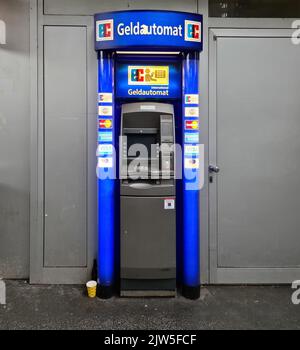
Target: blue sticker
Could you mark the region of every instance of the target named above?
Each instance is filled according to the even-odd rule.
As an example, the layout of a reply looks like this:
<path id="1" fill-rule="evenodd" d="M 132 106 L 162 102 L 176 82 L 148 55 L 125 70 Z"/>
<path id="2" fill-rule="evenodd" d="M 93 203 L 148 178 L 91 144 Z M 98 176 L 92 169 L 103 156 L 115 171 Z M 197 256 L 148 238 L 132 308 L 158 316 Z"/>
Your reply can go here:
<path id="1" fill-rule="evenodd" d="M 113 136 L 112 132 L 98 132 L 98 142 L 112 142 L 113 138 Z"/>
<path id="2" fill-rule="evenodd" d="M 199 141 L 199 133 L 197 132 L 192 132 L 188 133 L 185 133 L 184 136 L 185 143 L 198 143 Z"/>

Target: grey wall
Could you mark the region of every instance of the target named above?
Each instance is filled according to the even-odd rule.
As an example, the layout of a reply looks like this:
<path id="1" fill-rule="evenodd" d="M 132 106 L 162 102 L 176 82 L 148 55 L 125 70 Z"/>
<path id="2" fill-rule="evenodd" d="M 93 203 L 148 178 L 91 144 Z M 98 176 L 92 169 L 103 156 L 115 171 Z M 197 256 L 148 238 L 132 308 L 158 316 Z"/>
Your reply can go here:
<path id="1" fill-rule="evenodd" d="M 29 0 L 0 0 L 0 20 L 6 21 L 7 37 L 7 45 L 0 45 L 0 277 L 13 278 L 26 278 L 29 274 L 29 195 L 30 173 L 30 86 L 29 77 L 30 73 L 29 66 Z"/>

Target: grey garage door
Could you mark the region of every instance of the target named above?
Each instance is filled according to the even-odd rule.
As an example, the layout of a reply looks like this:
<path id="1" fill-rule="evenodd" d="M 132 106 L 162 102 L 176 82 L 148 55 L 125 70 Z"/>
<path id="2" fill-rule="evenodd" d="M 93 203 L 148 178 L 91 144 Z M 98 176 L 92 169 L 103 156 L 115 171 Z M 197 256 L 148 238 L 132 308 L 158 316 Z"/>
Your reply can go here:
<path id="1" fill-rule="evenodd" d="M 243 30 L 217 29 L 210 32 L 210 164 L 219 166 L 220 172 L 211 179 L 210 190 L 210 231 L 211 281 L 217 283 L 288 283 L 300 277 L 300 103 L 299 95 L 300 87 L 300 47 L 292 44 L 290 30 Z"/>

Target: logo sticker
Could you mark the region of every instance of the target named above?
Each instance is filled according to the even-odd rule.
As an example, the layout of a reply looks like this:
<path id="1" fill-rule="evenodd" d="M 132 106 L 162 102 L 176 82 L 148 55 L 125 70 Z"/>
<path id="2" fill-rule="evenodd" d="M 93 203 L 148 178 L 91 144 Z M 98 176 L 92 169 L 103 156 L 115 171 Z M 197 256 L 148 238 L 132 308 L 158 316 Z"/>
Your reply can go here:
<path id="1" fill-rule="evenodd" d="M 99 108 L 98 112 L 99 116 L 112 116 L 112 106 L 99 106 Z"/>
<path id="2" fill-rule="evenodd" d="M 199 141 L 199 134 L 198 132 L 194 132 L 192 133 L 185 133 L 184 137 L 185 141 L 185 143 L 198 143 Z"/>
<path id="3" fill-rule="evenodd" d="M 97 156 L 110 155 L 114 154 L 113 153 L 113 145 L 109 144 L 100 144 L 99 146 L 98 144 L 97 151 Z"/>
<path id="4" fill-rule="evenodd" d="M 106 103 L 112 103 L 112 93 L 99 93 L 99 100 L 100 104 L 101 102 Z"/>
<path id="5" fill-rule="evenodd" d="M 201 42 L 201 23 L 196 21 L 193 21 L 185 20 L 185 41 L 200 42 Z"/>
<path id="6" fill-rule="evenodd" d="M 99 157 L 98 159 L 98 163 L 97 167 L 100 168 L 112 168 L 113 166 L 113 158 L 111 157 Z"/>
<path id="7" fill-rule="evenodd" d="M 166 210 L 170 210 L 175 209 L 175 199 L 171 198 L 168 198 L 164 199 L 164 209 Z"/>
<path id="8" fill-rule="evenodd" d="M 185 158 L 184 161 L 184 167 L 187 169 L 198 169 L 199 167 L 199 159 L 197 158 Z"/>
<path id="9" fill-rule="evenodd" d="M 169 66 L 128 66 L 128 84 L 131 85 L 169 85 Z"/>
<path id="10" fill-rule="evenodd" d="M 197 107 L 185 107 L 185 117 L 198 117 L 199 115 L 199 108 Z"/>
<path id="11" fill-rule="evenodd" d="M 184 153 L 187 155 L 198 156 L 199 154 L 199 145 L 185 145 L 184 148 Z"/>
<path id="12" fill-rule="evenodd" d="M 110 119 L 100 119 L 99 122 L 99 128 L 102 129 L 112 129 L 112 120 Z"/>
<path id="13" fill-rule="evenodd" d="M 98 135 L 98 142 L 112 142 L 113 136 L 112 137 L 112 132 L 99 132 Z"/>
<path id="14" fill-rule="evenodd" d="M 186 120 L 185 123 L 185 129 L 188 130 L 198 130 L 198 120 Z"/>
<path id="15" fill-rule="evenodd" d="M 185 104 L 198 104 L 199 102 L 199 95 L 195 94 L 186 94 L 185 97 Z"/>
<path id="16" fill-rule="evenodd" d="M 105 20 L 97 21 L 96 24 L 96 41 L 104 41 L 113 40 L 114 38 L 114 32 L 113 23 L 113 19 L 109 19 L 111 20 Z"/>

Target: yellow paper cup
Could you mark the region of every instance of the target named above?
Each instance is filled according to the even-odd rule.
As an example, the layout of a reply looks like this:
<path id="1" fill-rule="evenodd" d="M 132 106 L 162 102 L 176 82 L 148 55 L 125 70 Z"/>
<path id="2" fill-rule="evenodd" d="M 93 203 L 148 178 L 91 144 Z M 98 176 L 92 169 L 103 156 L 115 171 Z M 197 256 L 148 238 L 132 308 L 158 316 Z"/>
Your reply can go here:
<path id="1" fill-rule="evenodd" d="M 86 284 L 88 295 L 88 297 L 92 298 L 96 297 L 97 282 L 95 281 L 88 281 Z"/>

